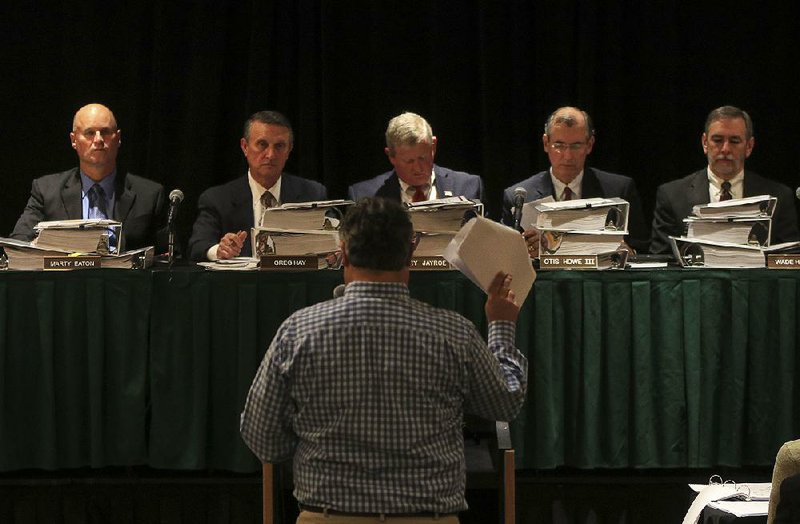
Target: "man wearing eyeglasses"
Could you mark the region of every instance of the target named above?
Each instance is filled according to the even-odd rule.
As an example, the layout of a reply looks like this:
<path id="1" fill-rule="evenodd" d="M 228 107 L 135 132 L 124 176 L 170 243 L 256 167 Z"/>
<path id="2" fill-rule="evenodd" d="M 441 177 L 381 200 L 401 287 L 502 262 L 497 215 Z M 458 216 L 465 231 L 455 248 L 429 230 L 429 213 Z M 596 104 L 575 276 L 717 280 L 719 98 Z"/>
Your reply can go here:
<path id="1" fill-rule="evenodd" d="M 111 110 L 104 105 L 93 103 L 80 108 L 74 116 L 70 142 L 79 159 L 79 166 L 60 173 L 51 174 L 38 178 L 33 181 L 29 200 L 10 237 L 30 242 L 35 236 L 34 228 L 40 221 L 100 218 L 114 219 L 123 223 L 124 248 L 129 250 L 157 244 L 157 231 L 165 225 L 167 208 L 163 185 L 117 169 L 117 157 L 121 141 L 121 131 Z M 159 235 L 160 245 L 166 246 L 166 234 Z"/>
<path id="2" fill-rule="evenodd" d="M 626 243 L 636 251 L 647 252 L 648 233 L 643 216 L 639 195 L 634 182 L 631 178 L 586 166 L 586 160 L 595 143 L 594 130 L 590 116 L 586 112 L 574 107 L 561 107 L 553 112 L 546 121 L 542 138 L 543 146 L 551 165 L 549 171 L 543 171 L 504 190 L 503 223 L 513 225 L 513 202 L 515 189 L 521 187 L 527 191 L 526 201 L 532 201 L 551 196 L 557 201 L 596 197 L 605 198 L 619 197 L 629 202 L 629 233 L 626 237 Z M 523 231 L 531 256 L 538 256 L 539 237 L 537 229 L 530 228 Z"/>
<path id="3" fill-rule="evenodd" d="M 684 219 L 692 212 L 694 206 L 728 199 L 767 195 L 777 197 L 777 203 L 772 217 L 771 234 L 771 244 L 800 240 L 793 194 L 790 188 L 745 169 L 745 161 L 752 153 L 755 142 L 751 117 L 745 111 L 733 106 L 723 106 L 711 111 L 707 117 L 700 143 L 709 163 L 706 167 L 683 178 L 662 184 L 657 190 L 652 231 L 651 252 L 656 253 L 668 253 L 672 250 L 668 236 L 682 236 L 685 231 Z"/>

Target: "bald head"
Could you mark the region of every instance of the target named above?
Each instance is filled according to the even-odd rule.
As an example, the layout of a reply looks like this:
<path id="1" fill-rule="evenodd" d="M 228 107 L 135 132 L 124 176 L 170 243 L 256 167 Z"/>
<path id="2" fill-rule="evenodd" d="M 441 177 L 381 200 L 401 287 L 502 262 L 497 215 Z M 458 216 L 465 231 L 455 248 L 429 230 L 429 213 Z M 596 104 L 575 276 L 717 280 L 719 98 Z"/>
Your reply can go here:
<path id="1" fill-rule="evenodd" d="M 594 129 L 591 119 L 587 113 L 575 107 L 567 106 L 559 108 L 552 113 L 546 122 L 544 131 L 546 135 L 550 135 L 554 126 L 558 124 L 568 127 L 580 127 L 586 131 L 587 140 L 594 135 Z"/>
<path id="2" fill-rule="evenodd" d="M 71 144 L 78 154 L 81 170 L 94 180 L 98 181 L 112 173 L 116 167 L 116 159 L 121 140 L 121 132 L 117 127 L 116 119 L 110 109 L 103 105 L 93 103 L 80 108 L 76 113 L 73 120 L 73 129 L 70 135 Z"/>
<path id="3" fill-rule="evenodd" d="M 544 150 L 547 154 L 551 164 L 551 172 L 558 180 L 565 184 L 569 184 L 583 171 L 587 156 L 591 153 L 594 143 L 594 130 L 589 116 L 586 112 L 574 107 L 562 107 L 553 112 L 545 123 L 542 139 Z"/>

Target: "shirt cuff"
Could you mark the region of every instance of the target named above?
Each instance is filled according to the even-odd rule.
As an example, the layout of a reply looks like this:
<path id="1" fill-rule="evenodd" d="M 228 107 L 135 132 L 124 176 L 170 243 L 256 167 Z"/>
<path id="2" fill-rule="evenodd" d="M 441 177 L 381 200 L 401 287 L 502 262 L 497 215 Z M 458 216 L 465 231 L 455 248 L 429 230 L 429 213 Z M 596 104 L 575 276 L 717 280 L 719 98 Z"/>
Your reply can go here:
<path id="1" fill-rule="evenodd" d="M 488 330 L 488 343 L 489 347 L 514 345 L 515 341 L 515 331 L 516 323 L 508 320 L 497 320 L 489 323 Z"/>

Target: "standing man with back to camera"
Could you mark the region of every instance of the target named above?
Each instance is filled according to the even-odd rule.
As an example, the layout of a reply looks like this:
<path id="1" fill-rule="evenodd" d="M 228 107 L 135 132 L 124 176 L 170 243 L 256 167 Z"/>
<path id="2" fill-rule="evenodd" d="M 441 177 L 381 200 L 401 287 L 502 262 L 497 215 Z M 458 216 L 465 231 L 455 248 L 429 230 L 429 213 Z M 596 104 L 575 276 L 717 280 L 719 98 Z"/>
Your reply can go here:
<path id="1" fill-rule="evenodd" d="M 156 246 L 157 253 L 166 248 L 166 201 L 163 185 L 118 169 L 117 159 L 122 133 L 111 110 L 102 104 L 93 103 L 80 108 L 74 116 L 70 142 L 79 159 L 79 166 L 63 172 L 44 176 L 33 180 L 30 197 L 10 236 L 15 239 L 29 241 L 35 238 L 34 227 L 41 221 L 76 219 L 105 218 L 120 221 L 123 225 L 124 249 L 136 249 L 147 246 Z"/>
<path id="2" fill-rule="evenodd" d="M 276 111 L 261 111 L 254 114 L 245 122 L 240 147 L 247 161 L 248 173 L 227 183 L 207 189 L 198 199 L 198 213 L 188 245 L 190 260 L 197 261 L 228 259 L 239 256 L 252 256 L 251 244 L 248 240 L 250 229 L 260 225 L 265 209 L 287 203 L 327 200 L 327 189 L 320 183 L 283 172 L 294 143 L 293 131 L 289 121 L 284 115 Z"/>
<path id="3" fill-rule="evenodd" d="M 671 253 L 670 236 L 683 236 L 686 228 L 683 220 L 691 214 L 694 206 L 729 199 L 765 195 L 777 196 L 777 202 L 772 219 L 771 239 L 773 244 L 800 240 L 793 193 L 787 186 L 763 177 L 745 168 L 745 161 L 752 153 L 755 143 L 752 119 L 747 112 L 732 106 L 723 106 L 711 111 L 707 117 L 701 139 L 701 144 L 708 162 L 706 167 L 683 178 L 665 183 L 658 187 L 652 227 L 651 248 L 652 253 Z"/>
<path id="4" fill-rule="evenodd" d="M 426 524 L 457 524 L 457 513 L 466 509 L 463 413 L 470 412 L 491 420 L 511 420 L 521 408 L 527 387 L 527 361 L 514 345 L 516 319 L 519 311 L 510 287 L 511 277 L 499 272 L 489 288 L 485 309 L 488 322 L 488 346 L 470 321 L 454 312 L 432 307 L 409 297 L 409 266 L 413 251 L 413 227 L 405 209 L 397 202 L 381 198 L 366 198 L 351 206 L 341 224 L 345 295 L 295 312 L 282 324 L 265 355 L 250 390 L 241 420 L 242 437 L 262 462 L 271 463 L 293 458 L 294 493 L 301 510 L 297 523 L 347 524 L 380 522 Z"/>

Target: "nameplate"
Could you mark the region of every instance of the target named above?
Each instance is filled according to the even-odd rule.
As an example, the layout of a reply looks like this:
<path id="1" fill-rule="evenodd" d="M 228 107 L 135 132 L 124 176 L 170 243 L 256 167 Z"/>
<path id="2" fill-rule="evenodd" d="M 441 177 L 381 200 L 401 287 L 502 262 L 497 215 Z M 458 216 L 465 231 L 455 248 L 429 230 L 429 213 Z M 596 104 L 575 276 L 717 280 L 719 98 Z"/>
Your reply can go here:
<path id="1" fill-rule="evenodd" d="M 540 256 L 539 265 L 539 270 L 582 269 L 588 270 L 607 269 L 624 269 L 627 258 L 627 251 L 620 251 L 589 255 L 550 255 Z"/>
<path id="2" fill-rule="evenodd" d="M 66 270 L 90 268 L 101 268 L 101 256 L 45 256 L 43 259 L 43 270 Z"/>
<path id="3" fill-rule="evenodd" d="M 315 270 L 320 269 L 320 258 L 314 255 L 308 256 L 269 255 L 261 256 L 260 270 L 290 270 L 294 271 L 301 270 Z"/>
<path id="4" fill-rule="evenodd" d="M 770 269 L 800 269 L 800 254 L 767 254 L 767 267 Z"/>
<path id="5" fill-rule="evenodd" d="M 423 256 L 419 257 L 412 257 L 410 268 L 412 270 L 450 270 L 454 269 L 446 259 L 440 256 Z"/>

